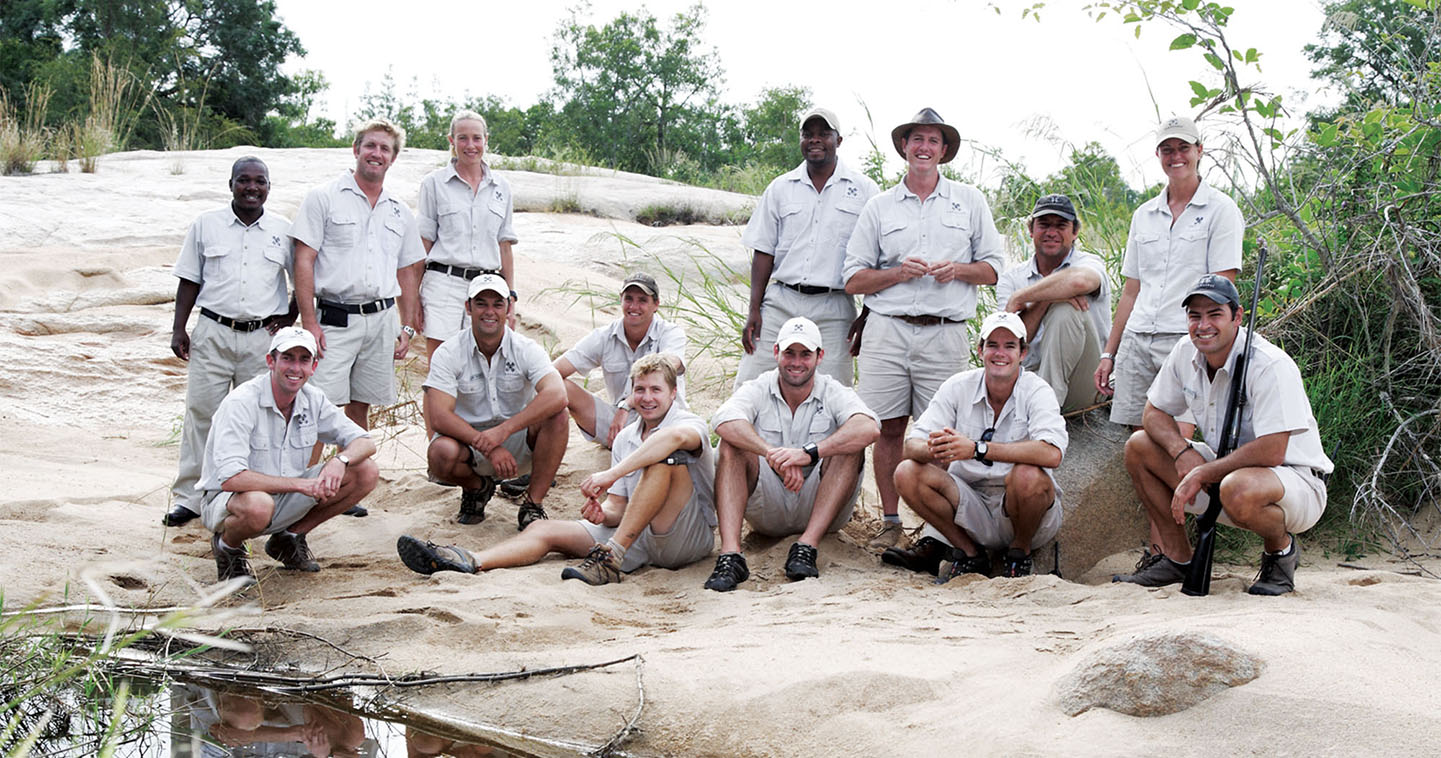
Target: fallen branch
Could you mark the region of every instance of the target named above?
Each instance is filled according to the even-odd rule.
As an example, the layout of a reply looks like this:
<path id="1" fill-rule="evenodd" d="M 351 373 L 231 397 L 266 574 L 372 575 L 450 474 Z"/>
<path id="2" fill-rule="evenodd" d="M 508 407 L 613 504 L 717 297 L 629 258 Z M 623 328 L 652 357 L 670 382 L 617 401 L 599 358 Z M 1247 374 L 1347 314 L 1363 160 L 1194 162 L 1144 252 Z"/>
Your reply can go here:
<path id="1" fill-rule="evenodd" d="M 634 733 L 645 704 L 645 694 L 643 684 L 643 657 L 636 655 L 636 680 L 638 695 L 637 705 L 632 715 L 622 727 L 609 741 L 587 754 L 592 758 L 610 758 Z"/>

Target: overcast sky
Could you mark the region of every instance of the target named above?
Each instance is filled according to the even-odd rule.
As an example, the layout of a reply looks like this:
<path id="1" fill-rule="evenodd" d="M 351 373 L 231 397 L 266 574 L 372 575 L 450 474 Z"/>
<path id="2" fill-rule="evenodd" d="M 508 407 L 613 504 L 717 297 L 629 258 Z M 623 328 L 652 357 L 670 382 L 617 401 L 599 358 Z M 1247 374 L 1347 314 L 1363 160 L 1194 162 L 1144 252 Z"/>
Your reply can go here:
<path id="1" fill-rule="evenodd" d="M 1097 140 L 1114 154 L 1132 185 L 1148 185 L 1162 180 L 1150 140 L 1158 115 L 1189 112 L 1189 80 L 1214 75 L 1194 51 L 1168 52 L 1175 31 L 1155 23 L 1135 38 L 1134 28 L 1109 17 L 1098 23 L 1087 17 L 1079 0 L 1052 1 L 1039 20 L 1020 18 L 1029 1 L 917 0 L 902 3 L 732 2 L 707 4 L 706 42 L 715 47 L 725 72 L 723 101 L 751 103 L 765 86 L 809 86 L 817 104 L 834 109 L 843 123 L 842 158 L 854 161 L 868 148 L 867 132 L 881 140 L 922 106 L 932 106 L 966 138 L 997 149 L 1038 177 L 1064 165 L 1069 146 Z M 460 3 L 449 0 L 277 0 L 280 17 L 301 39 L 309 54 L 290 63 L 287 70 L 317 69 L 331 82 L 323 113 L 346 125 L 368 82 L 375 89 L 389 68 L 405 93 L 414 82 L 420 97 L 454 98 L 495 94 L 522 108 L 534 103 L 551 86 L 550 39 L 574 0 Z M 1255 47 L 1263 53 L 1262 79 L 1299 113 L 1318 102 L 1301 47 L 1315 39 L 1324 19 L 1316 0 L 1237 0 L 1228 37 L 1234 47 Z M 582 18 L 598 26 L 639 4 L 612 0 L 594 0 Z M 664 21 L 690 4 L 673 0 L 653 0 L 644 5 Z M 974 157 L 967 173 L 985 180 L 995 164 Z M 1053 138 L 1029 136 L 1036 124 L 1049 124 Z M 866 123 L 862 100 L 875 118 L 874 128 Z"/>

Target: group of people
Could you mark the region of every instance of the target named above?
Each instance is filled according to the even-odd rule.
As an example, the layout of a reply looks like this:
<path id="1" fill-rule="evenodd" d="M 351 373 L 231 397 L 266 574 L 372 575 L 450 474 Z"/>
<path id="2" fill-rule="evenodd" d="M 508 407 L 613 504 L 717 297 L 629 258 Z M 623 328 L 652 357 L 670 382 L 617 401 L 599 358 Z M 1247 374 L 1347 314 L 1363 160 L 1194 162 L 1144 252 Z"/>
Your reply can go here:
<path id="1" fill-rule="evenodd" d="M 1027 219 L 1034 254 L 1010 268 L 983 193 L 941 174 L 959 150 L 959 132 L 928 107 L 891 132 L 908 171 L 886 191 L 837 158 L 843 134 L 834 112 L 815 107 L 798 120 L 802 164 L 767 186 L 741 239 L 753 253 L 750 298 L 734 392 L 706 422 L 686 405 L 684 331 L 660 316 L 661 287 L 645 272 L 628 275 L 619 291 L 620 316 L 556 358 L 516 330 L 510 186 L 483 161 L 488 137 L 483 117 L 464 111 L 451 120 L 452 160 L 421 183 L 419 218 L 384 188 L 384 174 L 404 145 L 403 131 L 381 120 L 359 126 L 353 142 L 356 168 L 306 195 L 295 225 L 264 210 L 269 174 L 259 159 L 241 158 L 231 170 L 232 206 L 198 218 L 181 249 L 173 350 L 191 363 L 180 471 L 168 525 L 204 518 L 221 578 L 253 577 L 243 543 L 267 534 L 266 552 L 290 570 L 319 570 L 305 537 L 317 524 L 360 507 L 379 477 L 366 425 L 370 405 L 395 401 L 393 361 L 405 357 L 418 333 L 426 335 L 430 370 L 423 386 L 429 478 L 460 489 L 458 523 L 478 524 L 498 487 L 518 498 L 517 535 L 476 551 L 400 536 L 398 556 L 413 572 L 477 572 L 534 563 L 552 552 L 580 559 L 561 575 L 599 586 L 648 564 L 677 569 L 720 551 L 705 588 L 728 592 L 749 578 L 741 530 L 794 539 L 783 567 L 789 580 L 817 577 L 819 542 L 851 520 L 870 446 L 884 524 L 869 544 L 887 564 L 948 579 L 968 573 L 1027 576 L 1033 550 L 1056 536 L 1064 515 L 1055 475 L 1069 443 L 1063 413 L 1089 408 L 1111 395 L 1111 421 L 1133 427 L 1125 463 L 1151 521 L 1151 548 L 1125 581 L 1152 587 L 1181 582 L 1190 557 L 1183 514 L 1205 510 L 1208 486 L 1219 485 L 1225 522 L 1260 534 L 1265 548 L 1253 595 L 1291 591 L 1300 551 L 1294 537 L 1320 519 L 1330 468 L 1294 361 L 1258 334 L 1247 368 L 1246 403 L 1236 450 L 1216 456 L 1233 366 L 1246 339 L 1237 287 L 1244 224 L 1235 202 L 1200 178 L 1202 142 L 1194 120 L 1173 116 L 1155 134 L 1167 187 L 1134 214 L 1114 312 L 1104 261 L 1077 246 L 1082 216 L 1066 195 L 1044 195 Z M 567 447 L 572 421 L 585 439 L 611 449 L 611 466 L 583 480 L 579 520 L 550 520 L 544 505 Z M 901 500 L 926 523 L 917 539 L 902 545 Z M 995 286 L 997 308 L 971 333 L 981 286 Z M 603 373 L 604 397 L 577 382 L 598 367 Z M 185 329 L 195 304 L 202 312 L 191 335 Z"/>

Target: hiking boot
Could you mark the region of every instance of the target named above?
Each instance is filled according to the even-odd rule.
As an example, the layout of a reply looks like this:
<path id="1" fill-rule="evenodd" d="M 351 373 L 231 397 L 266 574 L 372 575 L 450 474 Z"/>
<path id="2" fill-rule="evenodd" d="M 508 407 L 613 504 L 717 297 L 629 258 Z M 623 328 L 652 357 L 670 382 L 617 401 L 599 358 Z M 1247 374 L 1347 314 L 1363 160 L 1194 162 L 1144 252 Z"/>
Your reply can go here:
<path id="1" fill-rule="evenodd" d="M 344 515 L 359 518 L 368 516 L 368 509 L 365 507 L 357 504 L 349 508 L 341 514 Z"/>
<path id="2" fill-rule="evenodd" d="M 519 499 L 527 493 L 531 482 L 531 474 L 526 474 L 521 476 L 501 481 L 498 486 L 499 492 L 504 496 L 511 499 Z M 556 486 L 557 482 L 553 479 L 551 483 L 552 487 Z"/>
<path id="3" fill-rule="evenodd" d="M 459 524 L 470 525 L 483 522 L 485 518 L 485 507 L 492 497 L 496 488 L 495 480 L 490 477 L 481 477 L 482 484 L 481 488 L 462 488 L 461 504 L 457 520 Z"/>
<path id="4" fill-rule="evenodd" d="M 220 546 L 220 534 L 212 533 L 211 541 L 212 551 L 216 562 L 218 581 L 224 581 L 236 578 L 246 578 L 252 583 L 257 579 L 249 563 L 247 553 L 244 547 L 238 550 L 225 549 Z"/>
<path id="5" fill-rule="evenodd" d="M 968 556 L 959 548 L 951 548 L 950 562 L 946 569 L 937 574 L 936 584 L 943 584 L 963 574 L 974 573 L 989 576 L 991 562 L 988 554 L 984 547 L 978 547 L 976 556 Z"/>
<path id="6" fill-rule="evenodd" d="M 903 568 L 918 573 L 928 573 L 933 576 L 937 575 L 940 562 L 949 555 L 949 546 L 934 538 L 927 536 L 920 539 L 907 548 L 892 547 L 885 550 L 881 555 L 881 561 L 886 564 Z"/>
<path id="7" fill-rule="evenodd" d="M 429 541 L 423 542 L 408 535 L 403 535 L 397 539 L 397 552 L 405 566 L 415 572 L 427 575 L 442 571 L 451 571 L 470 574 L 476 573 L 477 566 L 474 557 L 467 551 L 457 546 L 439 546 Z"/>
<path id="8" fill-rule="evenodd" d="M 1009 548 L 1002 562 L 1001 576 L 1012 578 L 1030 576 L 1033 572 L 1033 560 L 1031 554 L 1018 548 Z"/>
<path id="9" fill-rule="evenodd" d="M 1292 534 L 1290 554 L 1280 556 L 1267 552 L 1262 552 L 1261 567 L 1256 580 L 1246 591 L 1250 594 L 1254 595 L 1275 596 L 1294 591 L 1294 577 L 1296 568 L 1299 562 L 1299 544 Z"/>
<path id="10" fill-rule="evenodd" d="M 1157 587 L 1184 582 L 1189 570 L 1189 564 L 1179 564 L 1163 554 L 1157 552 L 1144 556 L 1135 573 L 1113 575 L 1112 583 L 1133 583 L 1148 587 Z"/>
<path id="11" fill-rule="evenodd" d="M 869 549 L 880 550 L 897 546 L 903 537 L 904 531 L 902 525 L 896 522 L 883 522 L 882 527 L 868 543 Z"/>
<path id="12" fill-rule="evenodd" d="M 527 497 L 521 504 L 518 510 L 517 515 L 518 531 L 523 531 L 532 523 L 538 520 L 548 519 L 548 516 L 542 505 L 531 501 Z"/>
<path id="13" fill-rule="evenodd" d="M 561 579 L 579 579 L 591 585 L 601 585 L 620 582 L 622 577 L 620 561 L 616 559 L 608 545 L 596 544 L 589 552 L 587 557 L 578 566 L 568 567 L 562 571 Z"/>
<path id="14" fill-rule="evenodd" d="M 723 553 L 717 557 L 714 571 L 703 586 L 707 589 L 720 592 L 728 592 L 734 590 L 738 584 L 748 579 L 750 573 L 744 557 L 741 553 Z"/>
<path id="15" fill-rule="evenodd" d="M 796 541 L 790 547 L 784 570 L 788 579 L 795 581 L 807 578 L 818 578 L 819 574 L 816 564 L 818 552 L 816 548 Z"/>
<path id="16" fill-rule="evenodd" d="M 180 527 L 199 517 L 199 514 L 182 505 L 177 504 L 162 517 L 162 525 L 169 527 Z"/>
<path id="17" fill-rule="evenodd" d="M 265 544 L 265 552 L 274 559 L 281 562 L 285 569 L 307 572 L 318 572 L 320 568 L 309 548 L 304 534 L 292 536 L 283 532 L 272 535 Z"/>

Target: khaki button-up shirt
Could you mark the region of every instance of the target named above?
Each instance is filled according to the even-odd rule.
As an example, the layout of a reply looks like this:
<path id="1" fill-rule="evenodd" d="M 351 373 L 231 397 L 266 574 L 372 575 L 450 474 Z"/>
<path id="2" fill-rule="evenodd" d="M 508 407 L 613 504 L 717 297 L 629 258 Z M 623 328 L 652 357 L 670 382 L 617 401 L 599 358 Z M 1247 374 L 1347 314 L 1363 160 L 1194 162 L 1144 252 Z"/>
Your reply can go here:
<path id="1" fill-rule="evenodd" d="M 285 313 L 288 308 L 287 276 L 294 270 L 289 219 L 267 211 L 253 224 L 247 225 L 240 221 L 230 207 L 201 214 L 189 227 L 173 271 L 176 277 L 202 285 L 196 304 L 221 315 L 240 320 L 254 320 Z"/>
<path id="2" fill-rule="evenodd" d="M 354 304 L 399 296 L 401 290 L 395 271 L 425 259 L 413 213 L 389 191 L 383 191 L 373 208 L 349 170 L 331 183 L 312 189 L 303 200 L 290 232 L 290 237 L 317 250 L 314 279 L 315 296 L 329 301 Z"/>

